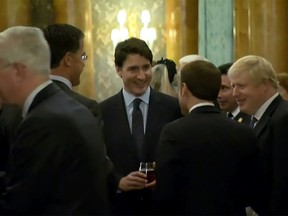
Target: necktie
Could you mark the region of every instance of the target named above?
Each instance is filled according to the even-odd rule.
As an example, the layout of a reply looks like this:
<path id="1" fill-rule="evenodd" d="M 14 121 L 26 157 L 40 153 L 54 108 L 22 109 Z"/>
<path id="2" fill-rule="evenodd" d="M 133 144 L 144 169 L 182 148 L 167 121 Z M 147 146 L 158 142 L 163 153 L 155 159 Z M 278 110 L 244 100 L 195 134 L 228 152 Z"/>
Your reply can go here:
<path id="1" fill-rule="evenodd" d="M 251 119 L 251 120 L 249 124 L 249 127 L 254 128 L 256 123 L 257 123 L 258 119 L 256 119 L 252 114 Z"/>
<path id="2" fill-rule="evenodd" d="M 232 113 L 228 112 L 227 115 L 228 118 L 233 119 L 234 117 Z"/>
<path id="3" fill-rule="evenodd" d="M 141 149 L 143 144 L 144 138 L 144 132 L 143 119 L 142 112 L 139 106 L 142 101 L 141 99 L 137 98 L 133 100 L 132 124 L 132 134 L 133 136 L 139 151 L 139 153 Z"/>

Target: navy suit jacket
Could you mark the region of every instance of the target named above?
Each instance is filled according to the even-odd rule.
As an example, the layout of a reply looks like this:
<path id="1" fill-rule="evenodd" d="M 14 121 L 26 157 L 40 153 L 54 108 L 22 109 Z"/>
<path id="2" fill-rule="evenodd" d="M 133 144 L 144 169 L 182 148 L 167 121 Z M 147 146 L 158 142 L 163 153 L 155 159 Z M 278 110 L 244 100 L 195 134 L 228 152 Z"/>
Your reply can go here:
<path id="1" fill-rule="evenodd" d="M 20 214 L 29 215 L 37 214 L 41 215 L 64 214 L 70 215 L 81 214 L 85 215 L 102 214 L 106 214 L 109 207 L 107 192 L 107 169 L 109 166 L 107 163 L 105 146 L 102 140 L 101 129 L 94 119 L 90 111 L 65 93 L 55 84 L 50 84 L 38 93 L 34 99 L 30 107 L 27 115 L 19 126 L 16 135 L 16 140 L 11 146 L 11 150 L 8 173 L 8 185 L 4 201 L 4 208 L 7 213 L 16 215 Z"/>
<path id="2" fill-rule="evenodd" d="M 259 193 L 258 201 L 255 207 L 255 211 L 260 214 L 288 215 L 288 207 L 287 203 L 288 197 L 288 145 L 287 137 L 288 131 L 288 102 L 284 101 L 281 96 L 277 96 L 272 102 L 267 109 L 257 124 L 254 129 L 256 133 L 260 149 L 260 154 L 264 172 L 263 181 Z"/>
<path id="3" fill-rule="evenodd" d="M 253 195 L 253 188 L 256 183 L 253 177 L 257 166 L 257 157 L 258 152 L 257 148 L 256 137 L 251 128 L 232 121 L 220 113 L 215 107 L 209 106 L 202 106 L 194 109 L 186 116 L 166 125 L 161 134 L 159 146 L 157 153 L 156 162 L 157 166 L 156 173 L 157 184 L 155 194 L 157 214 L 178 215 L 244 215 L 245 213 L 245 207 L 250 204 L 250 199 Z"/>
<path id="4" fill-rule="evenodd" d="M 167 95 L 151 90 L 148 111 L 145 138 L 140 157 L 139 155 L 136 144 L 134 143 L 130 129 L 123 96 L 122 90 L 117 94 L 100 103 L 101 111 L 103 118 L 104 126 L 103 128 L 107 153 L 114 165 L 115 169 L 118 174 L 118 182 L 124 176 L 139 169 L 139 165 L 141 161 L 151 162 L 155 161 L 155 153 L 158 143 L 160 133 L 164 125 L 182 116 L 177 99 Z"/>

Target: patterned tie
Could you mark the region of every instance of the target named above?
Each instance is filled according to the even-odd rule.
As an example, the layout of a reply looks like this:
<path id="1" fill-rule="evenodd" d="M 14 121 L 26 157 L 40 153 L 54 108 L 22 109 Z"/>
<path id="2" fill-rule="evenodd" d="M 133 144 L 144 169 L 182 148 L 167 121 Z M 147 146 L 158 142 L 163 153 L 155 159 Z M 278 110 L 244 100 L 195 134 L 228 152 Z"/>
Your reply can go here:
<path id="1" fill-rule="evenodd" d="M 251 120 L 249 124 L 249 127 L 254 128 L 256 123 L 259 121 L 257 120 L 259 119 L 255 118 L 256 117 L 252 115 L 251 118 Z"/>
<path id="2" fill-rule="evenodd" d="M 137 98 L 133 100 L 132 124 L 132 134 L 133 136 L 139 151 L 139 152 L 141 151 L 144 140 L 144 134 L 143 117 L 142 112 L 139 106 L 142 101 L 141 99 Z"/>

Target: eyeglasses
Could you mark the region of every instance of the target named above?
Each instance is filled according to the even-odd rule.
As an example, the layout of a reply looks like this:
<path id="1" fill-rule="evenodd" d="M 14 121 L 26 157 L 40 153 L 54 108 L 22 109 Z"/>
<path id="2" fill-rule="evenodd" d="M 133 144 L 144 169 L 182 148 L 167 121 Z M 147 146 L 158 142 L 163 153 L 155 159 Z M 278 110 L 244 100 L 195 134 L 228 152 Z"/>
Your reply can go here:
<path id="1" fill-rule="evenodd" d="M 88 55 L 84 52 L 81 56 L 81 60 L 84 61 L 86 61 L 88 59 Z"/>

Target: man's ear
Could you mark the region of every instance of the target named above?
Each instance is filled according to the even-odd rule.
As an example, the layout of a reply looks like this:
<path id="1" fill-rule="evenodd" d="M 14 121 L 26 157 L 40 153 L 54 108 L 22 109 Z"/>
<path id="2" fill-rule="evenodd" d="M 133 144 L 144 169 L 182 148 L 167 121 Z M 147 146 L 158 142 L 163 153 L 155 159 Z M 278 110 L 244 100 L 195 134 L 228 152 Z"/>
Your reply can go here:
<path id="1" fill-rule="evenodd" d="M 64 56 L 63 58 L 64 66 L 69 67 L 71 67 L 72 61 L 72 57 L 71 53 L 67 52 Z"/>
<path id="2" fill-rule="evenodd" d="M 122 68 L 118 66 L 115 65 L 115 68 L 117 73 L 120 78 L 122 78 Z"/>
<path id="3" fill-rule="evenodd" d="M 180 94 L 182 97 L 187 95 L 187 94 L 189 90 L 185 82 L 184 82 L 180 84 Z"/>
<path id="4" fill-rule="evenodd" d="M 14 66 L 15 70 L 16 68 L 15 76 L 15 80 L 19 83 L 21 83 L 26 77 L 27 76 L 26 69 L 27 68 L 26 65 L 19 63 L 15 63 Z"/>

